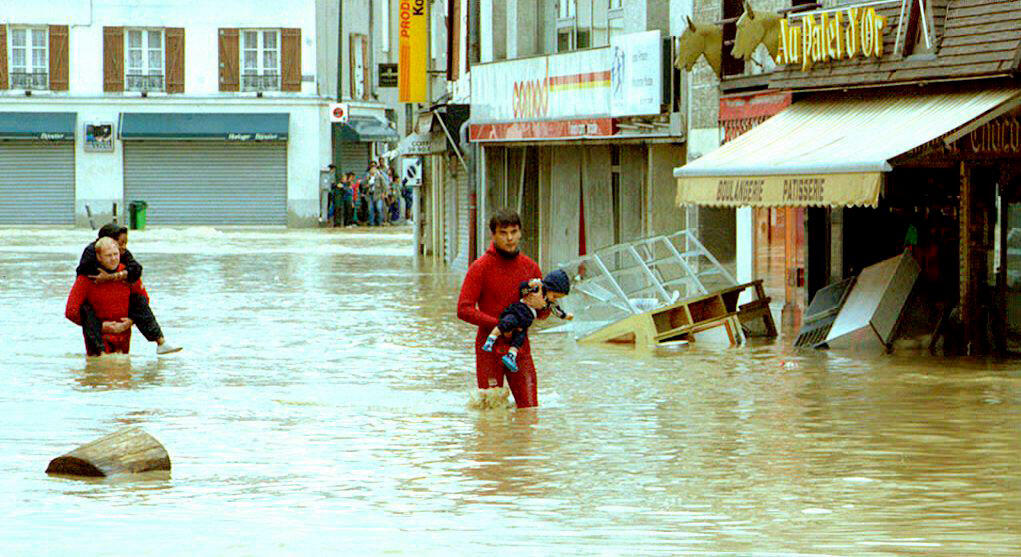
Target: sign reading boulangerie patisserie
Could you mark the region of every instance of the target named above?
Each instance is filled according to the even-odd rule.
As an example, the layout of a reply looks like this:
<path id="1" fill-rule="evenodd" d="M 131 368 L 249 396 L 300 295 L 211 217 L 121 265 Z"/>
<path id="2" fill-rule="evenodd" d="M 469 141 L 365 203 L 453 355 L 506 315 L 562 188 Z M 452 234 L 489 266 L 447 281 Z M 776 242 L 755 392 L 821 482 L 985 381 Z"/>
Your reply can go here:
<path id="1" fill-rule="evenodd" d="M 679 183 L 677 198 L 678 204 L 739 207 L 744 206 L 777 207 L 877 206 L 882 181 L 882 172 L 864 172 L 860 173 L 845 173 L 798 175 L 718 176 L 686 176 Z"/>

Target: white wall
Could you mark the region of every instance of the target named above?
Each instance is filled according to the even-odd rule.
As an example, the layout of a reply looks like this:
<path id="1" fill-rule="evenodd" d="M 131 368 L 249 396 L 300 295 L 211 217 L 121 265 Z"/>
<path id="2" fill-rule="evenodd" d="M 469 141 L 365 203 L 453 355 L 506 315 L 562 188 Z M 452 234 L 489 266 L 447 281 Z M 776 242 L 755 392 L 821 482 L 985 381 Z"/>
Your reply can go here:
<path id="1" fill-rule="evenodd" d="M 303 76 L 317 76 L 317 23 L 316 0 L 222 0 L 215 2 L 196 0 L 48 0 L 41 2 L 5 0 L 0 18 L 0 24 L 70 24 L 69 92 L 34 92 L 30 100 L 20 91 L 0 91 L 0 111 L 48 111 L 77 113 L 76 146 L 76 224 L 87 226 L 86 203 L 90 205 L 98 223 L 109 218 L 113 202 L 119 203 L 118 213 L 123 214 L 123 144 L 118 138 L 112 153 L 84 152 L 84 124 L 96 122 L 117 122 L 122 112 L 191 112 L 288 113 L 290 117 L 287 163 L 289 226 L 314 226 L 319 216 L 318 172 L 330 161 L 330 129 L 326 112 L 326 98 L 319 97 L 315 80 L 303 80 L 301 93 L 265 93 L 262 99 L 251 93 L 221 93 L 218 89 L 218 28 L 301 28 Z M 137 93 L 103 93 L 103 30 L 104 26 L 184 27 L 185 31 L 185 92 L 177 95 L 151 94 L 145 99 Z"/>
<path id="2" fill-rule="evenodd" d="M 89 204 L 98 222 L 109 218 L 113 202 L 118 203 L 118 213 L 123 214 L 124 199 L 123 172 L 123 142 L 116 138 L 113 153 L 84 152 L 84 123 L 117 122 L 121 112 L 206 112 L 210 113 L 239 112 L 245 113 L 284 112 L 291 114 L 287 154 L 288 202 L 288 224 L 292 226 L 311 226 L 317 221 L 319 212 L 318 180 L 320 167 L 325 166 L 329 149 L 329 136 L 322 133 L 321 126 L 326 117 L 324 108 L 315 102 L 306 102 L 299 105 L 274 101 L 254 103 L 244 99 L 212 105 L 205 102 L 110 102 L 97 99 L 81 101 L 72 106 L 65 101 L 54 99 L 43 99 L 36 101 L 17 103 L 16 107 L 8 102 L 0 101 L 0 110 L 77 112 L 75 162 L 76 190 L 75 221 L 80 227 L 88 224 L 85 205 Z"/>
<path id="3" fill-rule="evenodd" d="M 302 45 L 302 76 L 316 76 L 316 13 L 314 0 L 218 0 L 214 2 L 203 0 L 93 0 L 91 14 L 87 0 L 48 0 L 44 1 L 4 0 L 0 23 L 70 25 L 69 52 L 70 95 L 103 95 L 103 26 L 143 27 L 181 27 L 185 29 L 185 95 L 255 96 L 255 93 L 219 93 L 218 28 L 300 28 Z M 301 95 L 317 95 L 316 82 L 303 80 Z M 278 95 L 293 96 L 297 93 L 267 93 L 266 96 Z M 53 93 L 59 97 L 68 93 Z"/>

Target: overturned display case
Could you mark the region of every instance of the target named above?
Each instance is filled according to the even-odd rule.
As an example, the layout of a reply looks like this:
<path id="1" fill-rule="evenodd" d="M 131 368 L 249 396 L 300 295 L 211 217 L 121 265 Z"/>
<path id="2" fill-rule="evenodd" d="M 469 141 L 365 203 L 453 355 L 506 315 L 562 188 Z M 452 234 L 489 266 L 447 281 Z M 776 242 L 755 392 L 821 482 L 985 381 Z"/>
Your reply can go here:
<path id="1" fill-rule="evenodd" d="M 741 285 L 689 231 L 681 231 L 673 234 L 654 236 L 607 247 L 560 265 L 573 279 L 572 291 L 563 304 L 576 314 L 576 320 L 570 326 L 579 342 L 601 342 L 652 345 L 695 340 L 702 337 L 724 338 L 733 345 L 742 343 L 746 335 L 776 337 L 776 330 L 760 280 Z M 740 304 L 741 293 L 750 291 L 751 302 Z"/>

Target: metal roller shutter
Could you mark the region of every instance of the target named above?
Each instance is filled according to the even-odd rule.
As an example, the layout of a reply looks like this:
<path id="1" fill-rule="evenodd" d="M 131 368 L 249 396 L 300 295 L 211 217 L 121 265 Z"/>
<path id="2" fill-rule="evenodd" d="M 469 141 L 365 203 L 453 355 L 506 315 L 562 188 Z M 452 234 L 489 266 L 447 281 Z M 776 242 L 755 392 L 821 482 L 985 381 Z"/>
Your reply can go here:
<path id="1" fill-rule="evenodd" d="M 365 174 L 370 160 L 370 144 L 365 142 L 343 142 L 340 147 L 341 161 L 340 159 L 339 167 L 342 172 L 353 172 L 359 179 Z"/>
<path id="2" fill-rule="evenodd" d="M 57 142 L 19 141 L 0 141 L 0 224 L 61 225 L 74 225 L 75 181 L 74 142 Z"/>
<path id="3" fill-rule="evenodd" d="M 124 163 L 125 205 L 134 200 L 144 200 L 148 204 L 147 223 L 157 225 L 286 225 L 287 211 L 286 142 L 235 143 L 220 141 L 140 141 L 125 142 Z"/>
<path id="4" fill-rule="evenodd" d="M 469 257 L 469 237 L 470 233 L 469 222 L 469 177 L 467 172 L 462 167 L 457 177 L 457 236 L 458 242 L 457 255 L 455 267 L 459 269 L 467 269 Z"/>

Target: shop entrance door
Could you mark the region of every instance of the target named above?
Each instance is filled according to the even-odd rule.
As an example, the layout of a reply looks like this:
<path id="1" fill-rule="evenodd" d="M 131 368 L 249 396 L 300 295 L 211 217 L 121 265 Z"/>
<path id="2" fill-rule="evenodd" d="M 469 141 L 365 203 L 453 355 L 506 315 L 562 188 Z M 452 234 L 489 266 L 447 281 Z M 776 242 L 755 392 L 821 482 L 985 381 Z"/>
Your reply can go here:
<path id="1" fill-rule="evenodd" d="M 755 208 L 755 230 L 754 277 L 762 280 L 774 314 L 774 320 L 778 320 L 786 330 L 796 332 L 800 326 L 806 298 L 805 247 L 805 209 L 801 208 Z"/>
<path id="2" fill-rule="evenodd" d="M 1001 286 L 1004 296 L 1003 300 L 1005 312 L 1006 336 L 1006 349 L 1012 352 L 1021 352 L 1021 200 L 1008 201 L 1008 197 L 1001 198 L 1005 206 L 1001 208 L 1001 216 L 1004 216 L 1004 228 L 1001 232 L 1005 249 L 1001 254 L 1001 262 L 1003 270 L 999 278 L 1003 282 Z"/>

